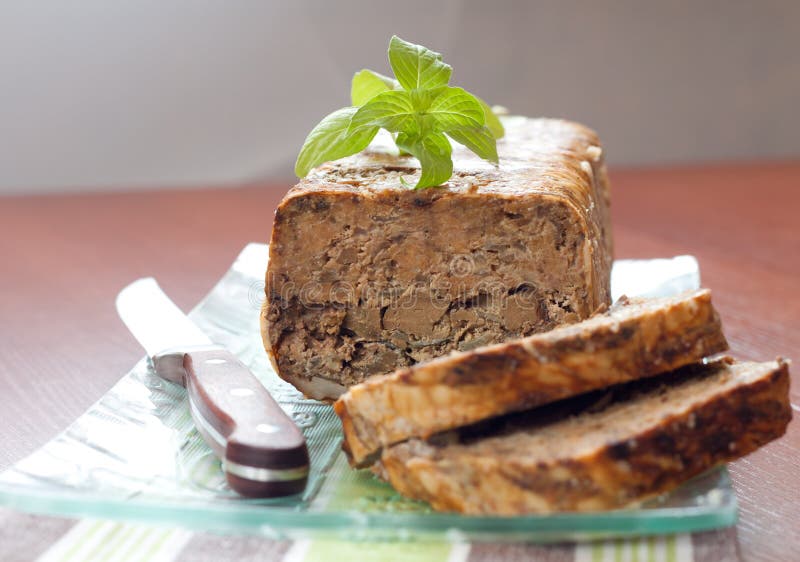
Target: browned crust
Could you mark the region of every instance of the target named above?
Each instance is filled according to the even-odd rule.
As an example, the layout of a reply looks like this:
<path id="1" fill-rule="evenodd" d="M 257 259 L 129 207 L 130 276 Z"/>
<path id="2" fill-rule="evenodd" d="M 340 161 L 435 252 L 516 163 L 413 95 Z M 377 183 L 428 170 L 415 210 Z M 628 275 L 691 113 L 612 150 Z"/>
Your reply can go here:
<path id="1" fill-rule="evenodd" d="M 596 389 L 669 371 L 722 351 L 728 348 L 709 290 L 704 289 L 676 297 L 646 300 L 632 299 L 601 316 L 519 340 L 455 354 L 400 370 L 391 375 L 373 378 L 351 388 L 333 405 L 343 424 L 345 449 L 352 465 L 363 466 L 374 460 L 381 448 L 414 437 L 425 438 L 432 434 L 506 413 L 534 407 Z"/>
<path id="2" fill-rule="evenodd" d="M 536 450 L 525 450 L 524 442 L 535 443 L 535 430 L 523 438 L 513 434 L 474 444 L 433 446 L 415 440 L 383 450 L 381 471 L 398 491 L 407 496 L 429 502 L 436 510 L 480 514 L 514 514 L 562 511 L 588 511 L 618 508 L 670 490 L 686 480 L 717 465 L 743 456 L 781 436 L 791 418 L 788 363 L 780 360 L 771 363 L 708 367 L 704 376 L 677 385 L 706 385 L 698 399 L 684 399 L 669 406 L 658 421 L 637 426 L 636 421 L 623 423 L 604 412 L 590 414 L 601 446 L 573 450 L 569 441 L 562 443 L 563 454 L 538 456 Z M 670 401 L 671 389 L 635 399 L 643 409 L 658 407 L 654 400 Z M 503 440 L 514 440 L 514 453 L 501 455 L 486 454 L 487 447 L 503 448 Z M 557 435 L 567 420 L 543 428 Z M 758 371 L 755 376 L 743 374 L 754 369 Z"/>
<path id="3" fill-rule="evenodd" d="M 313 221 L 330 206 L 340 205 L 345 201 L 357 203 L 366 209 L 373 205 L 384 207 L 414 207 L 417 213 L 427 213 L 429 208 L 453 199 L 495 200 L 513 203 L 535 196 L 543 201 L 555 202 L 575 219 L 570 222 L 580 226 L 581 258 L 572 268 L 584 279 L 576 288 L 583 296 L 572 305 L 575 318 L 566 321 L 581 319 L 609 301 L 609 278 L 612 256 L 609 208 L 609 189 L 603 154 L 596 133 L 579 124 L 561 120 L 513 118 L 507 125 L 507 137 L 499 143 L 500 167 L 495 168 L 460 147 L 454 149 L 454 177 L 441 188 L 418 191 L 407 190 L 397 179 L 398 172 L 406 175 L 418 173 L 415 159 L 393 156 L 374 150 L 321 166 L 288 192 L 277 209 L 270 247 L 270 259 L 266 282 L 266 303 L 263 315 L 262 334 L 266 349 L 279 375 L 311 398 L 335 399 L 351 384 L 376 373 L 370 372 L 352 373 L 357 381 L 341 382 L 335 368 L 324 374 L 317 369 L 299 369 L 281 344 L 284 333 L 278 320 L 292 304 L 292 296 L 286 285 L 303 285 L 307 280 L 296 277 L 293 266 L 298 257 L 296 249 L 288 249 L 285 243 L 301 222 Z M 319 225 L 303 242 L 304 262 L 311 263 L 337 233 Z M 431 351 L 431 356 L 443 355 L 456 346 L 452 343 Z M 460 253 L 460 249 L 443 247 L 438 250 L 443 256 Z M 415 360 L 410 360 L 379 372 L 383 374 Z M 536 331 L 548 329 L 559 322 L 536 328 Z M 358 294 L 366 288 L 356 283 L 355 290 Z M 329 288 L 323 282 L 323 293 Z M 535 330 L 515 335 L 527 335 Z"/>

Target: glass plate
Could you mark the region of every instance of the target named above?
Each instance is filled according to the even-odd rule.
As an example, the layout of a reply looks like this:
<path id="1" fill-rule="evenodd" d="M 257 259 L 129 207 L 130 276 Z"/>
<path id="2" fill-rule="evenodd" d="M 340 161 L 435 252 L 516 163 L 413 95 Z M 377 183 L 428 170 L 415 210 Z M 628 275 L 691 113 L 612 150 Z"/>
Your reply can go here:
<path id="1" fill-rule="evenodd" d="M 189 316 L 216 342 L 226 346 L 248 365 L 303 430 L 308 441 L 312 468 L 308 487 L 303 495 L 275 500 L 256 500 L 239 498 L 227 488 L 219 462 L 194 429 L 183 388 L 156 377 L 147 359 L 142 359 L 123 379 L 59 436 L 0 475 L 0 504 L 26 511 L 57 515 L 97 517 L 179 525 L 200 530 L 261 534 L 277 538 L 417 539 L 557 541 L 694 531 L 732 525 L 736 518 L 736 499 L 725 467 L 701 475 L 672 493 L 646 503 L 639 508 L 607 512 L 506 517 L 466 516 L 433 512 L 426 504 L 406 499 L 368 472 L 351 470 L 341 452 L 340 425 L 330 405 L 308 400 L 274 373 L 261 346 L 258 317 L 264 289 L 263 279 L 268 256 L 266 245 L 250 244 L 244 249 L 230 270 Z M 699 286 L 698 262 L 688 255 L 666 260 L 625 260 L 616 262 L 611 282 L 613 295 L 657 295 L 673 293 Z"/>

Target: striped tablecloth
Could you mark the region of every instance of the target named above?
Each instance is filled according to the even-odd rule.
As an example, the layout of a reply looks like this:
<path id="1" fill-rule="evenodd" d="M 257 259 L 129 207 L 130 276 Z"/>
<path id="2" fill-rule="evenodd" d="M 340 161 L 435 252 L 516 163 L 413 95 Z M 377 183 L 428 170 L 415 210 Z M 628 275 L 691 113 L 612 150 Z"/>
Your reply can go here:
<path id="1" fill-rule="evenodd" d="M 0 508 L 0 560 L 7 562 L 24 562 L 35 560 L 46 562 L 118 561 L 123 562 L 218 562 L 222 561 L 341 562 L 508 562 L 541 561 L 545 562 L 664 561 L 722 562 L 739 560 L 735 529 L 708 532 L 590 543 L 546 545 L 486 543 L 404 542 L 350 542 L 325 540 L 277 541 L 255 536 L 225 536 L 206 533 L 196 533 L 177 527 L 161 527 L 93 519 L 78 520 L 26 514 Z"/>

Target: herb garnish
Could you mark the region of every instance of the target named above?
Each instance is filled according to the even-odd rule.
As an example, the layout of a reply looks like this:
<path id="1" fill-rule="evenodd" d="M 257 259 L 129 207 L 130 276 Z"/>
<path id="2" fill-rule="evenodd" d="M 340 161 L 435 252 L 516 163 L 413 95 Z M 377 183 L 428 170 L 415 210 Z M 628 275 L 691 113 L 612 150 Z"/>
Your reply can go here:
<path id="1" fill-rule="evenodd" d="M 415 190 L 440 185 L 451 177 L 453 168 L 450 142 L 446 136 L 463 145 L 482 158 L 498 164 L 496 141 L 504 135 L 503 125 L 485 102 L 461 88 L 448 86 L 453 68 L 441 60 L 443 55 L 393 36 L 389 42 L 388 58 L 396 79 L 366 69 L 354 74 L 351 87 L 351 106 L 335 111 L 324 118 L 308 135 L 295 164 L 295 173 L 301 178 L 319 164 L 354 154 L 366 148 L 381 127 L 391 132 L 399 149 L 414 156 L 420 161 L 421 174 Z"/>

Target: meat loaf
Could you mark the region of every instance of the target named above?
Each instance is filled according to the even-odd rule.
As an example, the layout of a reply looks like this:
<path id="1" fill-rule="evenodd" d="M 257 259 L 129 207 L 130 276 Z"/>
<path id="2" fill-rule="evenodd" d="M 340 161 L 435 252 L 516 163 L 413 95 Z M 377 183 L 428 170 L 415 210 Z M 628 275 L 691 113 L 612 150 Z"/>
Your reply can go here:
<path id="1" fill-rule="evenodd" d="M 423 190 L 409 189 L 419 171 L 416 159 L 391 154 L 379 147 L 317 168 L 288 192 L 277 209 L 272 235 L 261 326 L 264 342 L 279 375 L 310 397 L 333 400 L 349 387 L 367 378 L 446 354 L 544 331 L 560 324 L 582 320 L 609 301 L 609 275 L 612 259 L 608 183 L 597 134 L 582 125 L 561 120 L 512 118 L 506 122 L 506 137 L 497 143 L 501 162 L 497 168 L 460 147 L 454 147 L 454 174 L 444 186 Z"/>
<path id="2" fill-rule="evenodd" d="M 730 364 L 726 361 L 690 366 L 669 375 L 630 383 L 613 391 L 609 403 L 563 419 L 563 409 L 573 402 L 586 402 L 586 395 L 508 418 L 498 427 L 488 430 L 472 428 L 442 434 L 427 442 L 416 439 L 383 450 L 380 471 L 401 494 L 429 502 L 437 510 L 477 514 L 513 514 L 600 510 L 618 508 L 674 488 L 682 482 L 718 464 L 738 458 L 781 436 L 791 418 L 788 364 L 779 359 L 775 362 Z M 560 408 L 556 421 L 546 421 Z"/>
<path id="3" fill-rule="evenodd" d="M 373 461 L 382 447 L 413 437 L 425 438 L 435 433 L 473 423 L 493 416 L 530 408 L 596 389 L 673 370 L 728 349 L 719 318 L 712 304 L 710 290 L 704 289 L 666 298 L 622 300 L 607 312 L 578 323 L 508 342 L 457 353 L 402 369 L 390 375 L 375 377 L 352 387 L 335 404 L 335 410 L 342 421 L 345 439 L 344 447 L 353 466 L 364 466 Z"/>

